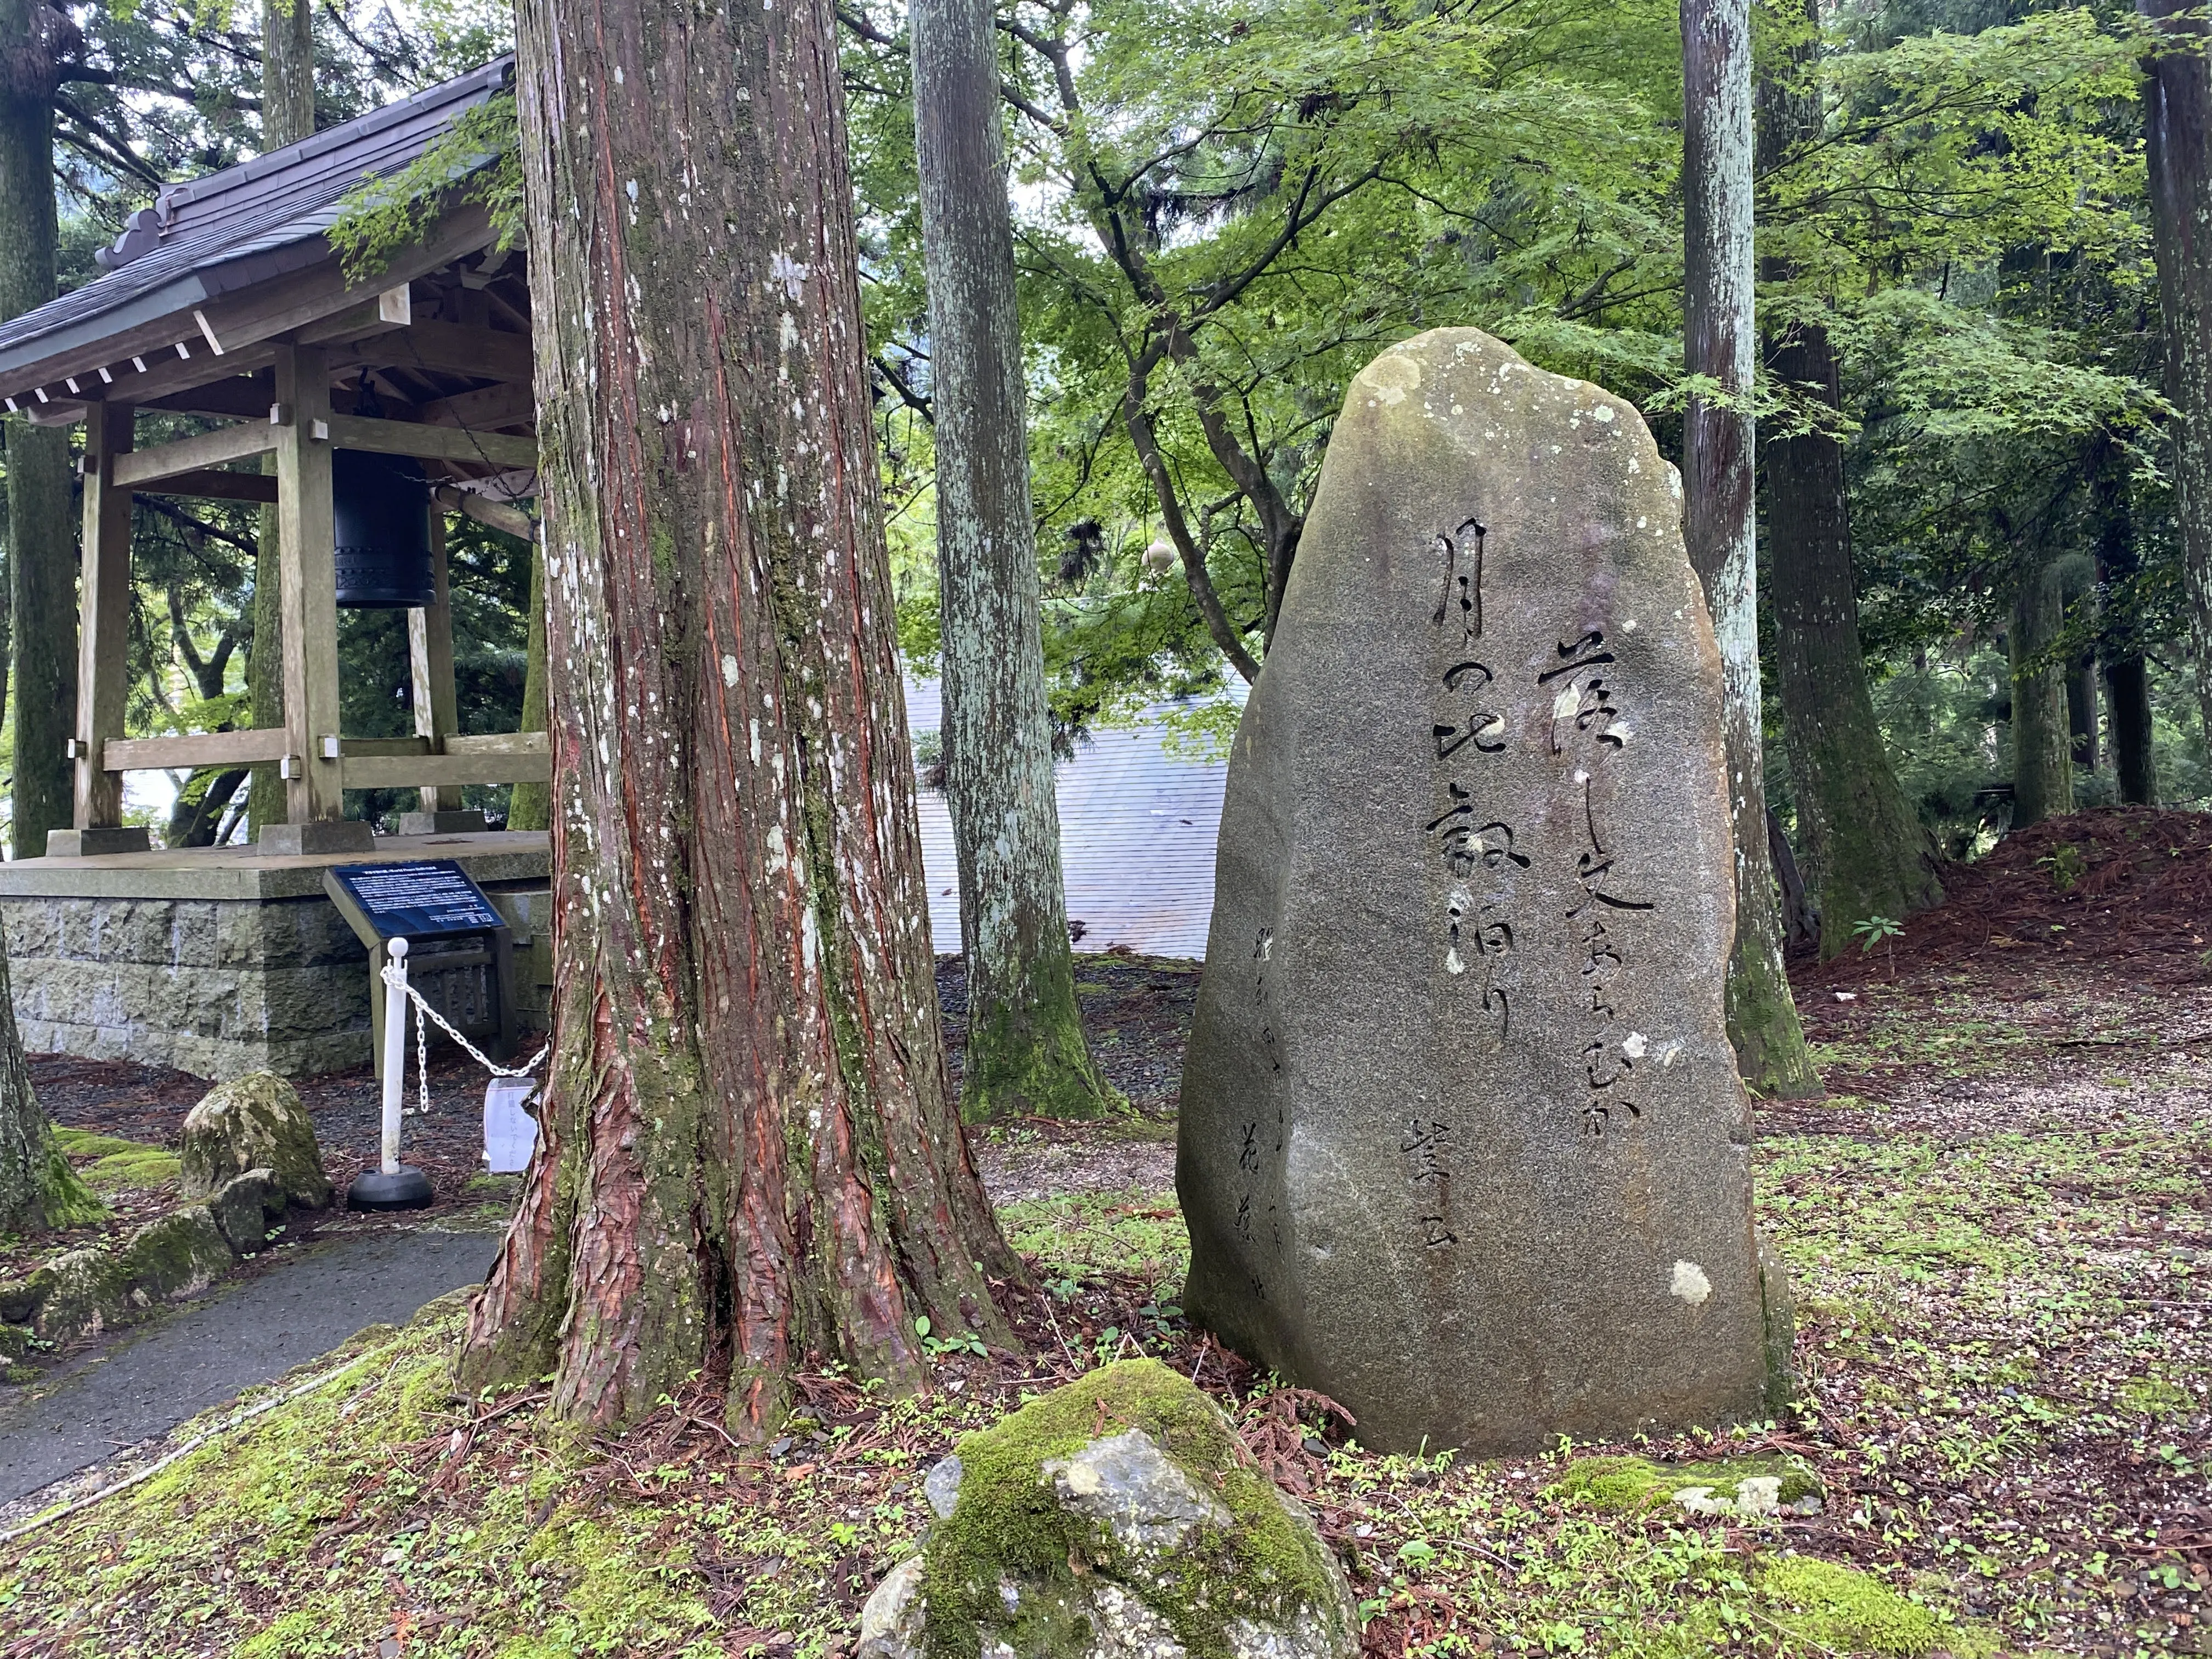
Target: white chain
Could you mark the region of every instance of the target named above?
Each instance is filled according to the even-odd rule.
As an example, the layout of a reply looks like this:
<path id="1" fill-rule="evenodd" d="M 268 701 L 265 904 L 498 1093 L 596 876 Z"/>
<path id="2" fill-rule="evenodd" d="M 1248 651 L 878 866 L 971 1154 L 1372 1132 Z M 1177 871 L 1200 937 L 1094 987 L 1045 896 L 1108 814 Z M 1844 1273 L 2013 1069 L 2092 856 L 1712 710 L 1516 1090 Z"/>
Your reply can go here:
<path id="1" fill-rule="evenodd" d="M 431 1111 L 430 1103 L 427 1052 L 427 1028 L 420 1000 L 415 999 L 417 1004 L 415 1018 L 418 1065 L 418 1086 L 419 1102 L 417 1115 L 427 1118 Z"/>
<path id="2" fill-rule="evenodd" d="M 494 1063 L 426 1000 L 411 983 L 406 983 L 398 965 L 388 962 L 381 972 L 386 986 L 404 992 L 416 1006 L 418 1057 L 421 1081 L 421 1112 L 426 1115 L 429 1109 L 427 1060 L 427 1029 L 424 1024 L 425 1015 L 494 1076 L 520 1078 L 532 1075 L 550 1053 L 550 1042 L 520 1066 L 507 1067 Z"/>

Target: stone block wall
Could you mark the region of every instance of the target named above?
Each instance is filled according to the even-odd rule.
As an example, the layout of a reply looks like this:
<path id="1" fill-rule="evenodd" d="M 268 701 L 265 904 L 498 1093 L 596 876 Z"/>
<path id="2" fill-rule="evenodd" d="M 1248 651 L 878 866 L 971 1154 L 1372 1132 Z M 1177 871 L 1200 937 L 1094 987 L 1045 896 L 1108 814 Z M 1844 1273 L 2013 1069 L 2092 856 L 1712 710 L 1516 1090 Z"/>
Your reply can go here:
<path id="1" fill-rule="evenodd" d="M 264 1067 L 288 1075 L 311 1075 L 359 1066 L 371 1060 L 368 953 L 332 903 L 320 895 L 286 898 L 174 898 L 0 896 L 15 1014 L 26 1050 L 167 1066 L 220 1081 Z M 550 897 L 542 887 L 492 892 L 518 933 L 517 999 L 525 1033 L 544 1030 L 550 977 Z"/>

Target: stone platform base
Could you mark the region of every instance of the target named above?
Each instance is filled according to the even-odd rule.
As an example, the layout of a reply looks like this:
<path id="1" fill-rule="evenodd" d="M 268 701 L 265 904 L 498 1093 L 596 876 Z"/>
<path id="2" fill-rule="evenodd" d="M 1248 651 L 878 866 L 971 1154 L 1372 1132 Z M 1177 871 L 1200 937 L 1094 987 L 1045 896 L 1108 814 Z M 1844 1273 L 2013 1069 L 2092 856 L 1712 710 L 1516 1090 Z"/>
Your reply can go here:
<path id="1" fill-rule="evenodd" d="M 542 832 L 375 837 L 370 851 L 272 856 L 255 848 L 198 848 L 37 859 L 0 865 L 0 903 L 16 1017 L 26 1050 L 169 1066 L 218 1080 L 264 1067 L 287 1075 L 311 1075 L 367 1064 L 372 1059 L 368 953 L 323 891 L 322 871 L 333 865 L 429 858 L 455 859 L 489 893 L 516 933 L 519 1007 L 525 1031 L 544 1030 L 551 975 L 549 837 Z"/>

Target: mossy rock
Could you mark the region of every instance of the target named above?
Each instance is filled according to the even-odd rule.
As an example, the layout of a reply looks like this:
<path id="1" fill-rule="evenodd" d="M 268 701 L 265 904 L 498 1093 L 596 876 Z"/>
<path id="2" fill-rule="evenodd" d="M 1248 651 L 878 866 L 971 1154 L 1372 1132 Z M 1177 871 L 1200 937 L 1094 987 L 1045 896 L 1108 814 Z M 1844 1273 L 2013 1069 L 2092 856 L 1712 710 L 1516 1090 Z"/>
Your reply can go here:
<path id="1" fill-rule="evenodd" d="M 1800 1458 L 1785 1455 L 1756 1455 L 1693 1462 L 1662 1464 L 1640 1457 L 1608 1455 L 1577 1458 L 1557 1483 L 1556 1490 L 1594 1510 L 1622 1514 L 1659 1510 L 1675 1503 L 1678 1495 L 1702 1489 L 1720 1505 L 1733 1505 L 1742 1512 L 1758 1513 L 1769 1507 L 1811 1512 L 1825 1499 L 1825 1491 L 1815 1472 Z M 1771 1507 L 1744 1492 L 1745 1482 L 1775 1481 Z M 1717 1512 L 1685 1504 L 1694 1512 Z"/>
<path id="2" fill-rule="evenodd" d="M 42 1339 L 63 1343 L 128 1322 L 132 1306 L 129 1278 L 118 1253 L 96 1245 L 67 1252 L 47 1265 L 52 1275 L 36 1312 L 33 1328 Z"/>
<path id="3" fill-rule="evenodd" d="M 1185 1378 L 1154 1360 L 1116 1363 L 1038 1400 L 957 1446 L 957 1491 L 932 1492 L 952 1508 L 929 1538 L 918 1576 L 921 1648 L 932 1659 L 973 1659 L 984 1651 L 1042 1659 L 1153 1650 L 1170 1642 L 1194 1659 L 1224 1659 L 1234 1651 L 1266 1651 L 1285 1659 L 1340 1659 L 1356 1646 L 1355 1615 L 1341 1571 L 1307 1515 L 1255 1466 L 1221 1412 Z M 911 1650 L 896 1641 L 878 1651 Z"/>
<path id="4" fill-rule="evenodd" d="M 257 1169 L 270 1170 L 282 1192 L 292 1202 L 312 1209 L 327 1206 L 334 1199 L 310 1118 L 291 1084 L 271 1072 L 252 1073 L 216 1087 L 187 1115 L 182 1131 L 182 1191 L 188 1199 L 205 1199 L 234 1177 Z"/>
<path id="5" fill-rule="evenodd" d="M 134 1293 L 149 1299 L 174 1297 L 198 1291 L 229 1269 L 234 1261 L 232 1249 L 206 1204 L 186 1205 L 137 1230 L 125 1245 L 120 1261 Z"/>
<path id="6" fill-rule="evenodd" d="M 0 1321 L 28 1322 L 35 1316 L 58 1279 L 52 1264 L 37 1268 L 26 1277 L 0 1283 Z"/>
<path id="7" fill-rule="evenodd" d="M 2000 1645 L 1994 1630 L 1954 1619 L 1932 1607 L 1908 1598 L 1872 1576 L 1838 1564 L 1799 1556 L 1784 1556 L 1769 1560 L 1757 1571 L 1755 1588 L 1767 1615 L 1790 1636 L 1814 1648 L 1831 1652 L 1887 1656 L 1891 1659 L 1917 1659 L 1942 1650 L 1959 1659 L 1981 1659 Z"/>
<path id="8" fill-rule="evenodd" d="M 34 1339 L 34 1333 L 27 1327 L 0 1322 L 0 1361 L 12 1362 L 23 1358 L 29 1352 Z"/>
<path id="9" fill-rule="evenodd" d="M 225 1183 L 206 1200 L 206 1206 L 231 1249 L 240 1257 L 258 1252 L 265 1243 L 270 1228 L 283 1221 L 287 1202 L 270 1170 L 264 1169 L 249 1171 Z"/>
<path id="10" fill-rule="evenodd" d="M 160 1301 L 201 1290 L 233 1264 L 233 1253 L 206 1206 L 191 1204 L 138 1228 L 119 1251 L 93 1246 L 67 1253 L 49 1264 L 52 1274 L 32 1326 L 41 1340 L 62 1343 L 134 1321 Z"/>

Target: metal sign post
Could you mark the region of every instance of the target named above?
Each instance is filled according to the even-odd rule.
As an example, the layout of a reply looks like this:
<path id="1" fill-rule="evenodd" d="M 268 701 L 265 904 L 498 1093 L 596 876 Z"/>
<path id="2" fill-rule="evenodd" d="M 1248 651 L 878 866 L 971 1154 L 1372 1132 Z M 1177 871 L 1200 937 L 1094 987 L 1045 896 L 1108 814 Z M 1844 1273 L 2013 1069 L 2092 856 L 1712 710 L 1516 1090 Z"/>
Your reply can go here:
<path id="1" fill-rule="evenodd" d="M 429 1206 L 434 1196 L 430 1182 L 422 1170 L 401 1165 L 400 1146 L 405 1074 L 405 1039 L 410 1003 L 407 988 L 408 939 L 396 936 L 383 941 L 388 964 L 384 970 L 386 1017 L 382 1031 L 381 1169 L 358 1175 L 348 1191 L 348 1208 L 380 1212 Z"/>

